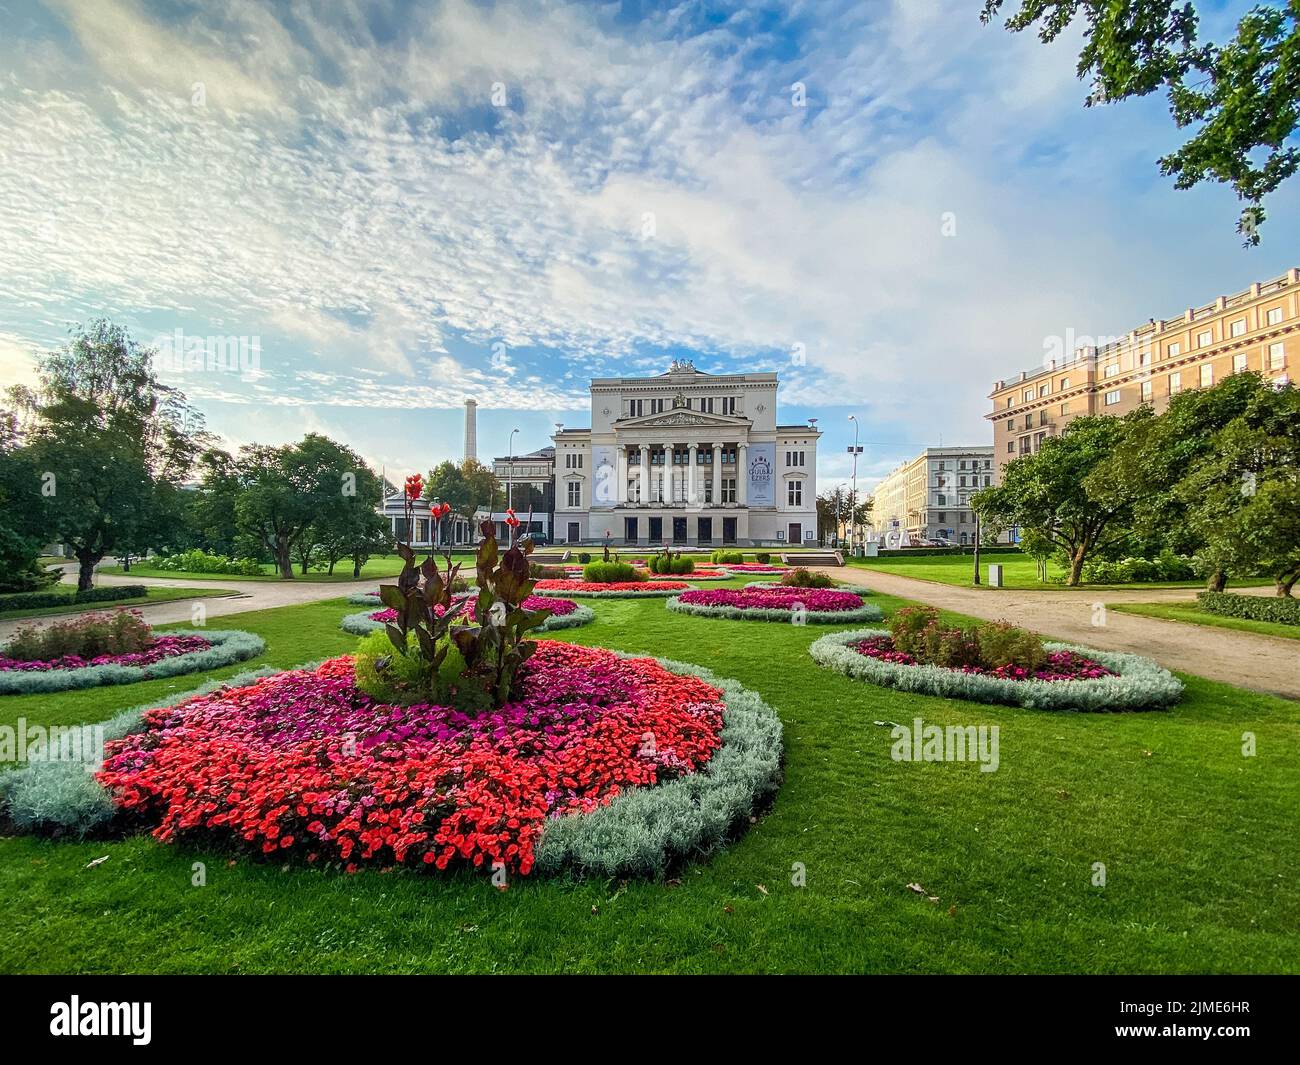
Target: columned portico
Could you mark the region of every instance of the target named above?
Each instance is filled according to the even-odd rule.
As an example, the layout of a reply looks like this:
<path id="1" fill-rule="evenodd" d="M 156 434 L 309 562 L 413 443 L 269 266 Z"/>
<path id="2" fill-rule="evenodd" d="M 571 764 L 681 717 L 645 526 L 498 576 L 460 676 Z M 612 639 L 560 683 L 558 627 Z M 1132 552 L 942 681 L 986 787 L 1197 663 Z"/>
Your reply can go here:
<path id="1" fill-rule="evenodd" d="M 556 434 L 557 456 L 571 451 L 574 458 L 556 460 L 568 480 L 590 479 L 591 495 L 572 487 L 556 494 L 566 505 L 557 507 L 556 526 L 572 542 L 599 542 L 608 528 L 614 540 L 626 545 L 773 545 L 815 535 L 815 447 L 819 433 L 810 425 L 778 426 L 776 422 L 776 374 L 710 375 L 676 362 L 666 375 L 648 378 L 601 379 L 592 382 L 592 428 L 562 430 Z M 613 492 L 598 488 L 611 475 L 618 483 Z"/>

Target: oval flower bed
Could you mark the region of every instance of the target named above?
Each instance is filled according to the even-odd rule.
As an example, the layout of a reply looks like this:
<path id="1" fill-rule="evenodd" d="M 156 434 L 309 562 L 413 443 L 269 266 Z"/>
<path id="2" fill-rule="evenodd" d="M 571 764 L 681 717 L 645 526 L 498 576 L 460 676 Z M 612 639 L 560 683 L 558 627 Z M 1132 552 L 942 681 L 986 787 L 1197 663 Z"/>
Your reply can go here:
<path id="1" fill-rule="evenodd" d="M 828 623 L 879 620 L 883 615 L 878 607 L 865 603 L 858 593 L 819 589 L 789 588 L 771 584 L 737 589 L 716 589 L 687 591 L 668 601 L 666 605 L 670 610 L 698 616 L 746 619 L 790 621 L 800 618 L 811 623 Z"/>
<path id="2" fill-rule="evenodd" d="M 788 566 L 762 563 L 735 563 L 733 564 L 725 564 L 725 569 L 736 575 L 761 574 L 781 574 L 786 573 Z"/>
<path id="3" fill-rule="evenodd" d="M 523 609 L 531 611 L 545 609 L 553 613 L 533 632 L 543 632 L 578 627 L 594 621 L 595 614 L 592 609 L 567 599 L 531 595 L 522 602 Z M 365 635 L 397 620 L 397 612 L 390 607 L 375 611 L 364 611 L 344 616 L 339 625 L 345 631 L 355 635 Z M 462 613 L 475 621 L 475 603 Z"/>
<path id="4" fill-rule="evenodd" d="M 117 655 L 102 655 L 87 659 L 72 655 L 44 661 L 31 661 L 0 657 L 0 694 L 35 694 L 130 683 L 215 669 L 254 657 L 265 649 L 265 642 L 258 636 L 239 630 L 213 630 L 201 633 L 167 633 L 157 635 L 149 645 L 140 651 Z"/>
<path id="5" fill-rule="evenodd" d="M 352 658 L 344 657 L 184 698 L 175 705 L 143 711 L 136 732 L 109 743 L 104 767 L 58 810 L 47 803 L 39 818 L 28 807 L 66 765 L 46 762 L 0 778 L 8 820 L 49 832 L 148 824 L 159 841 L 227 845 L 262 855 L 375 866 L 506 868 L 522 875 L 565 868 L 607 876 L 661 872 L 677 858 L 710 853 L 746 824 L 780 783 L 781 727 L 775 712 L 751 692 L 696 667 L 543 640 L 520 674 L 519 696 L 500 709 L 474 718 L 437 705 L 393 706 L 376 703 L 354 686 Z"/>
<path id="6" fill-rule="evenodd" d="M 543 579 L 535 582 L 533 594 L 545 596 L 609 598 L 626 598 L 670 596 L 691 587 L 686 581 L 678 580 L 614 582 L 591 582 L 576 580 Z"/>
<path id="7" fill-rule="evenodd" d="M 918 663 L 913 656 L 894 650 L 890 631 L 866 629 L 823 636 L 812 644 L 808 652 L 821 665 L 860 680 L 917 693 L 1052 710 L 1109 711 L 1160 709 L 1176 704 L 1184 688 L 1176 677 L 1150 659 L 1130 654 L 1106 652 L 1070 644 L 1045 641 L 1042 646 L 1048 652 L 1046 664 L 1032 672 L 1022 667 L 1009 666 L 987 671 L 972 667 L 956 668 Z"/>

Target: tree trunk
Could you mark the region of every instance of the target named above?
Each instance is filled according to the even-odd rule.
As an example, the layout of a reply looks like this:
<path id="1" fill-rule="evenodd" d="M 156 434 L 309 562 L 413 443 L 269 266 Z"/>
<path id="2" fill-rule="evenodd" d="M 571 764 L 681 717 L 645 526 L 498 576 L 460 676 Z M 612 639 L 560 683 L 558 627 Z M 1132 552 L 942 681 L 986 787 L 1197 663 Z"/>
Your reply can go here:
<path id="1" fill-rule="evenodd" d="M 1086 557 L 1086 549 L 1079 547 L 1071 558 L 1070 572 L 1067 581 L 1067 585 L 1072 587 L 1076 586 L 1080 583 L 1082 570 Z"/>
<path id="2" fill-rule="evenodd" d="M 361 563 L 355 559 L 353 561 L 353 579 L 359 579 L 361 572 Z"/>
<path id="3" fill-rule="evenodd" d="M 1300 573 L 1293 573 L 1282 575 L 1275 579 L 1276 594 L 1280 597 L 1290 597 L 1294 586 L 1300 578 Z"/>
<path id="4" fill-rule="evenodd" d="M 127 555 L 122 558 L 123 566 L 123 573 L 130 573 L 131 556 Z"/>
<path id="5" fill-rule="evenodd" d="M 305 576 L 308 571 L 308 557 L 305 555 L 301 561 L 301 573 Z"/>
<path id="6" fill-rule="evenodd" d="M 1207 580 L 1207 591 L 1217 593 L 1223 591 L 1227 583 L 1227 574 L 1222 570 L 1215 570 L 1209 576 Z"/>
<path id="7" fill-rule="evenodd" d="M 86 591 L 93 587 L 94 567 L 102 556 L 98 556 L 88 551 L 78 551 L 76 554 L 79 564 L 77 592 Z"/>
<path id="8" fill-rule="evenodd" d="M 335 569 L 336 561 L 331 559 L 328 566 L 328 574 L 331 575 L 333 574 Z"/>
<path id="9" fill-rule="evenodd" d="M 282 537 L 277 537 L 275 545 L 275 553 L 281 579 L 290 580 L 294 579 L 290 549 L 287 539 Z"/>

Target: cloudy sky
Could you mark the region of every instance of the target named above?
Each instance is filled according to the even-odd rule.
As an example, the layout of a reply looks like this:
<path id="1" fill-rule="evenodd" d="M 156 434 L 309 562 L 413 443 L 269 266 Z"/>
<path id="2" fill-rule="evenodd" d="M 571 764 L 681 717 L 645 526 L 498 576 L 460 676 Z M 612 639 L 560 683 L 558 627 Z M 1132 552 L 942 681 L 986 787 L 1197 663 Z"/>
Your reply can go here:
<path id="1" fill-rule="evenodd" d="M 554 423 L 586 425 L 589 377 L 660 372 L 679 355 L 710 371 L 779 371 L 782 421 L 820 418 L 822 489 L 848 478 L 852 412 L 863 425 L 865 483 L 927 445 L 987 442 L 990 382 L 1041 362 L 1054 337 L 1112 335 L 1300 266 L 1300 181 L 1273 199 L 1262 249 L 1243 250 L 1233 228 L 1239 205 L 1224 187 L 1175 192 L 1154 161 L 1181 140 L 1159 98 L 1088 110 L 1074 70 L 1078 38 L 1052 46 L 978 22 L 980 0 L 886 0 L 760 4 L 261 2 L 186 3 L 151 0 L 0 0 L 0 385 L 30 377 L 32 353 L 59 344 L 70 324 L 103 314 L 140 338 L 246 338 L 246 371 L 166 367 L 230 445 L 326 432 L 399 475 L 460 454 L 464 398 L 478 399 L 480 455 L 503 454 L 515 426 L 519 451 L 545 445 Z M 1198 3 L 1213 36 L 1248 5 Z"/>

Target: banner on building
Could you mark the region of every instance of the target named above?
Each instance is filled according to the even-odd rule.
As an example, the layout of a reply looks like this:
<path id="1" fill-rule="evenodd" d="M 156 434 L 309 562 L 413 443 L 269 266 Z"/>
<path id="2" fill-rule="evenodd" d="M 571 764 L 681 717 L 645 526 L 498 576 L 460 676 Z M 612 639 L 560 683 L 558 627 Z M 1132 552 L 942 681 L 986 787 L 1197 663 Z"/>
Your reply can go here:
<path id="1" fill-rule="evenodd" d="M 616 448 L 608 445 L 593 445 L 592 450 L 592 476 L 591 503 L 592 509 L 613 508 L 618 502 L 617 467 Z"/>
<path id="2" fill-rule="evenodd" d="M 749 444 L 747 452 L 748 505 L 752 507 L 770 507 L 775 505 L 775 443 L 770 443 Z"/>

